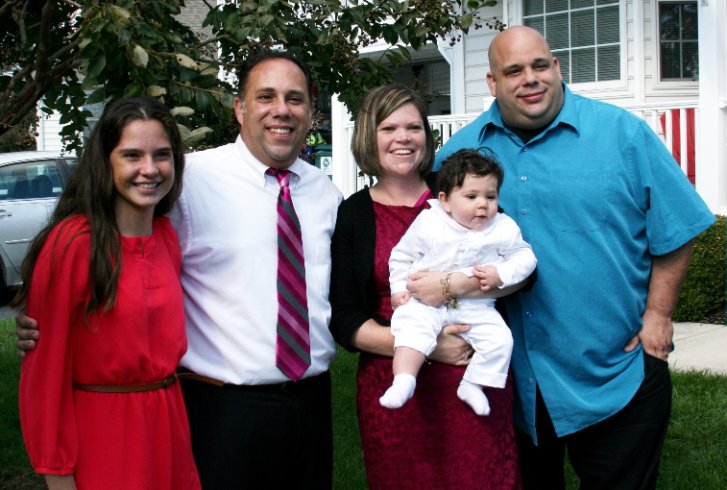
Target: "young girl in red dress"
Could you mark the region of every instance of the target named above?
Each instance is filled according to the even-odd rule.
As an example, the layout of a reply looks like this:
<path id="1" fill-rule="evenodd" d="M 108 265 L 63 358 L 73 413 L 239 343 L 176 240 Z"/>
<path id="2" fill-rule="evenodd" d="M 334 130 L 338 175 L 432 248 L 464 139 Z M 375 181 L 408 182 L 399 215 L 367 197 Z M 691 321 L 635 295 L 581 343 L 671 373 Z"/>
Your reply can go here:
<path id="1" fill-rule="evenodd" d="M 176 233 L 164 216 L 181 192 L 184 157 L 176 122 L 167 109 L 152 97 L 123 98 L 109 105 L 94 128 L 79 163 L 61 196 L 51 220 L 32 244 L 23 267 L 23 284 L 15 302 L 37 321 L 42 340 L 23 360 L 19 392 L 21 428 L 31 463 L 51 489 L 200 489 L 200 485 L 192 454 L 187 417 L 174 369 L 187 348 L 180 275 L 181 257 Z"/>

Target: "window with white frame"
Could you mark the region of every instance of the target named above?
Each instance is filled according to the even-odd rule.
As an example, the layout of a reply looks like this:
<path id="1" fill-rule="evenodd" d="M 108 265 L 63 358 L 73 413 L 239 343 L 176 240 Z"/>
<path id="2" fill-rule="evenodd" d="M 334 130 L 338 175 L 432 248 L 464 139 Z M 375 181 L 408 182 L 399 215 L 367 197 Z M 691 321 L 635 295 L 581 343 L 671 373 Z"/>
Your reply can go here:
<path id="1" fill-rule="evenodd" d="M 698 36 L 697 1 L 672 1 L 660 0 L 658 7 L 660 79 L 664 81 L 683 80 L 698 80 Z"/>
<path id="2" fill-rule="evenodd" d="M 554 55 L 559 57 L 563 79 L 570 83 L 581 83 L 617 80 L 621 77 L 620 51 L 621 47 L 619 22 L 620 16 L 619 0 L 523 0 L 523 24 L 536 29 L 546 38 Z"/>

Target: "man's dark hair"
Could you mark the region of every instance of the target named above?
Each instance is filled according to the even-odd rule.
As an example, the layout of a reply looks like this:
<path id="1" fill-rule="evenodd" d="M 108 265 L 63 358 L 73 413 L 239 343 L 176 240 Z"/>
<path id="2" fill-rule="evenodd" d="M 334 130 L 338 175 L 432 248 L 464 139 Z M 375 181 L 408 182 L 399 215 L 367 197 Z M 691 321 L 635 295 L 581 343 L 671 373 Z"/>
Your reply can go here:
<path id="1" fill-rule="evenodd" d="M 243 97 L 247 81 L 252 70 L 259 64 L 265 61 L 276 59 L 287 60 L 297 65 L 304 74 L 306 79 L 307 91 L 311 105 L 313 105 L 313 85 L 311 71 L 305 64 L 290 52 L 282 50 L 275 50 L 265 49 L 250 54 L 241 64 L 238 71 L 239 84 L 238 85 L 238 96 Z"/>

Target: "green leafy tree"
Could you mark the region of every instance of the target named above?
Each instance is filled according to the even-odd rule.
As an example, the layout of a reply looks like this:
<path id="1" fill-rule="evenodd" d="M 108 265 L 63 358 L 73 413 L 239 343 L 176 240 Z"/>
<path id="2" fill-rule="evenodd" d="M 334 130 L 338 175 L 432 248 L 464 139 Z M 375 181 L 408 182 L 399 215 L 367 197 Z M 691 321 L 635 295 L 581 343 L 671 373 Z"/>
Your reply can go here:
<path id="1" fill-rule="evenodd" d="M 328 93 L 338 93 L 348 108 L 355 112 L 362 96 L 369 88 L 391 81 L 391 65 L 399 65 L 411 58 L 410 50 L 419 50 L 425 43 L 444 38 L 453 43 L 471 28 L 502 28 L 502 23 L 481 19 L 479 9 L 497 4 L 496 0 L 350 0 L 346 1 L 298 0 L 285 1 L 271 0 L 225 2 L 219 6 L 212 0 L 203 0 L 208 9 L 204 24 L 206 33 L 191 30 L 176 18 L 185 2 L 178 0 L 0 0 L 0 135 L 14 127 L 42 101 L 44 112 L 58 111 L 65 126 L 62 135 L 72 149 L 80 146 L 79 136 L 93 115 L 87 108 L 117 97 L 144 94 L 159 97 L 172 109 L 191 145 L 202 140 L 208 145 L 230 140 L 236 129 L 231 113 L 235 88 L 219 73 L 232 73 L 246 55 L 261 48 L 282 46 L 298 55 L 312 68 L 316 85 Z M 376 58 L 358 56 L 359 49 L 382 39 L 393 47 Z"/>

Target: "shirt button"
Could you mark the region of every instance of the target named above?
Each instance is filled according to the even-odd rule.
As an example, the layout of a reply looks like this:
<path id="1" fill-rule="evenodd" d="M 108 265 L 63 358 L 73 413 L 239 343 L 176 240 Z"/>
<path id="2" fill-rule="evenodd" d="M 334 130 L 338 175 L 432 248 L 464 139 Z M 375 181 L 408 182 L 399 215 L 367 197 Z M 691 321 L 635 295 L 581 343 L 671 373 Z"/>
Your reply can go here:
<path id="1" fill-rule="evenodd" d="M 526 182 L 528 179 L 528 177 L 526 176 L 521 176 L 520 180 L 523 182 Z"/>
<path id="2" fill-rule="evenodd" d="M 523 147 L 522 150 L 523 152 L 527 152 L 528 150 L 528 148 L 527 147 Z"/>
<path id="3" fill-rule="evenodd" d="M 521 212 L 521 214 L 526 215 L 528 213 L 527 209 L 522 209 Z"/>
<path id="4" fill-rule="evenodd" d="M 532 384 L 534 383 L 534 379 L 533 378 L 529 378 L 528 381 L 531 385 Z"/>

